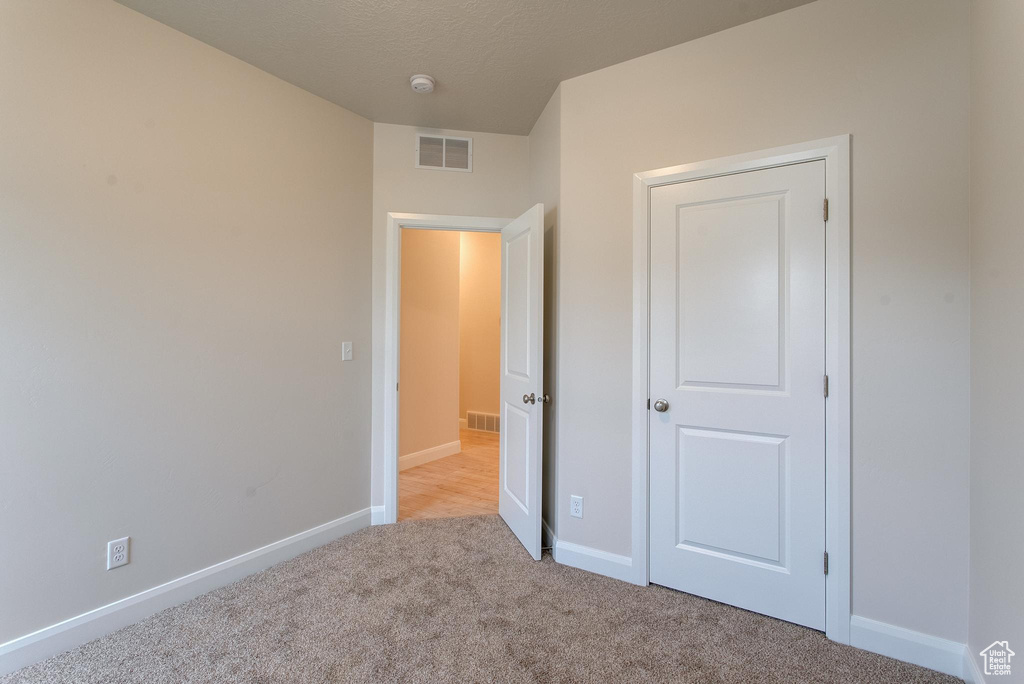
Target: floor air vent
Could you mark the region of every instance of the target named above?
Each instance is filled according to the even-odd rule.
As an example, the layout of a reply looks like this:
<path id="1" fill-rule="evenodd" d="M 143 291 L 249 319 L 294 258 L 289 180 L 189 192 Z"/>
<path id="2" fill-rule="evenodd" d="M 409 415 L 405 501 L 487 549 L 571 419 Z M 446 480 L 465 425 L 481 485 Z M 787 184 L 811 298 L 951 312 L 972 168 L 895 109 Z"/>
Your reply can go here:
<path id="1" fill-rule="evenodd" d="M 493 414 L 488 414 L 469 411 L 467 414 L 467 421 L 469 429 L 493 432 L 500 432 L 500 416 Z"/>

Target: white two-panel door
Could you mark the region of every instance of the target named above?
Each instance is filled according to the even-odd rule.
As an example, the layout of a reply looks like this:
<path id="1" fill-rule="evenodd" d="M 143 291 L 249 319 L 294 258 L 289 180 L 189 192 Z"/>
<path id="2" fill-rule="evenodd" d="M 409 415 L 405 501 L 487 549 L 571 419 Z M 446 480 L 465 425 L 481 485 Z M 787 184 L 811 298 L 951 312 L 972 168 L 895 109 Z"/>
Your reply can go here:
<path id="1" fill-rule="evenodd" d="M 813 628 L 825 629 L 825 398 L 823 389 L 825 361 L 825 162 L 814 161 L 656 187 L 651 190 L 650 263 L 650 581 Z"/>
<path id="2" fill-rule="evenodd" d="M 544 212 L 542 204 L 538 204 L 501 230 L 502 268 L 501 279 L 500 428 L 499 514 L 535 560 L 541 558 L 541 507 L 543 420 L 543 286 Z"/>

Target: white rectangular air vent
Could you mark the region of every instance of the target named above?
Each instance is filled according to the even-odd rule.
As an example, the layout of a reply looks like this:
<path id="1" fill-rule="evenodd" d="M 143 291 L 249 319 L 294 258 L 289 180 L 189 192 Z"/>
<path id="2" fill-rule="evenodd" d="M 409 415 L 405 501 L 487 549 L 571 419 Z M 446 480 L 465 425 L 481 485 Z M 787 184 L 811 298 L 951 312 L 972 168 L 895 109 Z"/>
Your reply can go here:
<path id="1" fill-rule="evenodd" d="M 500 432 L 500 416 L 493 414 L 489 414 L 467 411 L 467 424 L 469 429 L 492 432 Z"/>
<path id="2" fill-rule="evenodd" d="M 416 140 L 416 168 L 448 170 L 468 172 L 472 172 L 472 139 L 443 136 L 435 136 L 424 134 L 418 134 Z"/>

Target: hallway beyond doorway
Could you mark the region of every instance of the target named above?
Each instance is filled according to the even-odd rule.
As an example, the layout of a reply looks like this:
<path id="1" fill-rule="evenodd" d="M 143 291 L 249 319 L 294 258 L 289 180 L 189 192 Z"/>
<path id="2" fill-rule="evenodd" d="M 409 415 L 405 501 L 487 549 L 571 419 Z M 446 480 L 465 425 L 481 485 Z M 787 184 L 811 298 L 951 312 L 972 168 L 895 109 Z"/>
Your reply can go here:
<path id="1" fill-rule="evenodd" d="M 402 471 L 399 478 L 399 521 L 498 513 L 499 433 L 462 429 L 460 433 L 462 452 Z"/>

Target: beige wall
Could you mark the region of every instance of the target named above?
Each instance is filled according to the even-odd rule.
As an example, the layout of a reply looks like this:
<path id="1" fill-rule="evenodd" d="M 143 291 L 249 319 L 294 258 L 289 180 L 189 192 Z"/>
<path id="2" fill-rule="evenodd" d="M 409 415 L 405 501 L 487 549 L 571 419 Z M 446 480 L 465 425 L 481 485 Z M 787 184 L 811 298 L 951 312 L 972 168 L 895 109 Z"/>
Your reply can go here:
<path id="1" fill-rule="evenodd" d="M 501 283 L 501 246 L 500 235 L 493 233 L 462 232 L 460 236 L 459 329 L 459 418 L 466 419 L 467 411 L 500 414 L 500 305 Z"/>
<path id="2" fill-rule="evenodd" d="M 372 403 L 379 409 L 374 411 L 372 428 L 374 473 L 383 473 L 383 393 L 385 238 L 387 212 L 401 212 L 456 215 L 516 217 L 528 208 L 528 142 L 527 137 L 463 131 L 439 131 L 443 134 L 473 137 L 474 156 L 473 171 L 469 173 L 414 168 L 415 127 L 388 124 L 374 124 L 373 191 L 373 286 L 371 304 L 373 315 L 373 360 Z M 374 478 L 371 496 L 374 505 L 383 505 L 384 482 Z"/>
<path id="3" fill-rule="evenodd" d="M 459 439 L 460 361 L 460 236 L 458 232 L 410 229 L 401 231 L 401 273 L 399 391 L 399 455 L 403 456 L 454 442 Z"/>
<path id="4" fill-rule="evenodd" d="M 6 0 L 0 8 L 0 359 L 0 643 L 369 506 L 370 254 L 372 123 L 108 0 Z M 127 534 L 133 538 L 131 564 L 111 572 L 104 570 L 106 542 Z M 341 341 L 354 341 L 354 361 L 341 363 Z"/>
<path id="5" fill-rule="evenodd" d="M 1020 192 L 1024 184 L 1024 73 L 1021 68 L 1024 63 L 1024 4 L 1016 0 L 975 0 L 972 4 L 971 309 L 972 382 L 971 387 L 971 552 L 969 653 L 980 666 L 979 651 L 996 640 L 1008 640 L 1018 654 L 1011 666 L 1024 672 L 1024 650 L 1024 593 L 1021 589 L 1021 570 L 1024 566 L 1024 546 L 1021 542 L 1021 524 L 1024 519 L 1024 472 L 1019 425 L 1024 409 L 1024 364 L 1020 346 L 1024 335 L 1024 216 L 1020 208 Z"/>
<path id="6" fill-rule="evenodd" d="M 968 568 L 968 260 L 968 4 L 959 0 L 820 0 L 805 6 L 561 83 L 561 196 L 558 211 L 558 357 L 574 360 L 558 368 L 558 539 L 628 556 L 630 550 L 631 175 L 636 172 L 847 133 L 852 134 L 852 359 L 853 613 L 963 643 L 966 637 Z M 586 497 L 586 517 L 570 518 L 567 504 L 571 493 Z"/>
<path id="7" fill-rule="evenodd" d="M 557 414 L 559 403 L 557 351 L 559 320 L 558 314 L 559 250 L 558 220 L 561 184 L 561 87 L 559 85 L 529 134 L 529 204 L 543 203 L 545 212 L 544 279 L 544 390 L 553 397 L 553 401 L 544 407 L 543 490 L 542 512 L 545 523 L 557 534 L 555 510 L 557 486 Z"/>

